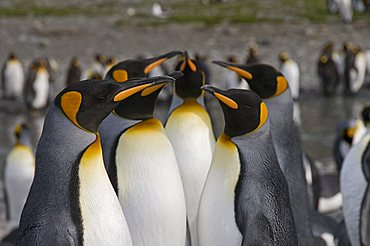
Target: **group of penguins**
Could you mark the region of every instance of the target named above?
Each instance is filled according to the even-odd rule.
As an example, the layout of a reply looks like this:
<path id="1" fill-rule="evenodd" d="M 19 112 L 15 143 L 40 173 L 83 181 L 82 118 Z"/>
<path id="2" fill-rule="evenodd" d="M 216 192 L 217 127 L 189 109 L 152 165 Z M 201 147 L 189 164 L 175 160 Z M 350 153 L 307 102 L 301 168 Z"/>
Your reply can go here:
<path id="1" fill-rule="evenodd" d="M 15 126 L 16 143 L 6 158 L 4 170 L 4 185 L 7 204 L 7 215 L 11 232 L 2 242 L 11 245 L 93 245 L 158 246 L 293 245 L 334 245 L 333 231 L 326 230 L 321 221 L 325 221 L 325 216 L 314 211 L 308 189 L 298 128 L 293 121 L 293 101 L 288 81 L 280 71 L 270 65 L 258 63 L 249 65 L 218 61 L 212 63 L 236 73 L 248 83 L 250 90 L 240 89 L 224 90 L 207 84 L 202 66 L 185 52 L 173 51 L 154 58 L 126 60 L 113 65 L 108 71 L 104 79 L 90 79 L 71 83 L 59 93 L 51 103 L 46 114 L 43 129 L 34 158 L 30 145 L 30 130 L 23 124 Z M 368 146 L 370 136 L 366 131 L 358 144 L 353 146 L 344 161 L 342 177 L 348 184 L 342 184 L 345 221 L 344 231 L 337 239 L 341 245 L 368 245 L 370 235 L 368 226 L 370 206 L 368 187 Z M 225 121 L 224 130 L 216 142 L 204 99 L 205 93 L 216 99 L 222 108 Z M 168 83 L 173 85 L 172 101 L 165 125 L 152 116 L 159 93 Z M 152 70 L 175 56 L 179 57 L 175 70 L 166 75 L 147 77 Z"/>
<path id="2" fill-rule="evenodd" d="M 321 81 L 322 89 L 323 94 L 328 97 L 337 95 L 340 86 L 344 95 L 355 95 L 364 85 L 367 74 L 370 74 L 370 50 L 366 50 L 355 44 L 349 41 L 343 43 L 342 50 L 336 51 L 334 42 L 328 41 L 324 46 L 321 52 L 318 63 L 318 74 Z"/>

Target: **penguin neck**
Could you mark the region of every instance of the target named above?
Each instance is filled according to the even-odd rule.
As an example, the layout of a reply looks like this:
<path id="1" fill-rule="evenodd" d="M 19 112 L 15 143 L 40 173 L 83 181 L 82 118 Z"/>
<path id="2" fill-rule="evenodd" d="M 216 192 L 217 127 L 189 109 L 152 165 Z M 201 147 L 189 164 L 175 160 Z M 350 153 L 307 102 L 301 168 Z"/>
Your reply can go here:
<path id="1" fill-rule="evenodd" d="M 271 123 L 271 127 L 272 131 L 274 131 L 278 129 L 289 129 L 294 124 L 293 121 L 293 102 L 291 96 L 290 90 L 288 89 L 280 95 L 266 99 L 264 99 L 269 111 L 269 118 Z"/>

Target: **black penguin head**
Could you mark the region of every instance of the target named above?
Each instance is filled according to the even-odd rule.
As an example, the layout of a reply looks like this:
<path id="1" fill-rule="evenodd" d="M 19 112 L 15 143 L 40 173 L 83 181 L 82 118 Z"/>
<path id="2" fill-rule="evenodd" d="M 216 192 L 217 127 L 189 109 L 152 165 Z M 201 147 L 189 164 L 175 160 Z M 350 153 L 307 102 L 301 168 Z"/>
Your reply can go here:
<path id="1" fill-rule="evenodd" d="M 131 91 L 131 96 L 120 102 L 118 106 L 115 108 L 114 113 L 124 118 L 136 120 L 144 120 L 148 119 L 153 118 L 154 108 L 159 94 L 161 90 L 167 83 L 172 82 L 176 79 L 182 76 L 182 72 L 173 72 L 169 74 L 164 76 L 151 77 L 146 79 L 153 81 L 153 85 L 138 87 Z"/>
<path id="2" fill-rule="evenodd" d="M 70 63 L 72 63 L 70 64 L 76 67 L 80 67 L 80 62 L 79 58 L 74 56 L 74 58 L 73 56 Z"/>
<path id="3" fill-rule="evenodd" d="M 9 52 L 8 59 L 9 60 L 16 60 L 17 59 L 17 55 L 16 57 L 15 53 L 11 52 L 10 54 Z"/>
<path id="4" fill-rule="evenodd" d="M 257 94 L 251 91 L 247 90 L 236 89 L 232 89 L 225 91 L 214 87 L 209 85 L 206 85 L 201 88 L 214 96 L 219 102 L 223 110 L 225 121 L 225 127 L 224 132 L 228 137 L 232 137 L 239 136 L 245 134 L 250 133 L 257 130 L 266 122 L 268 115 L 268 111 L 267 107 L 263 101 L 259 98 Z"/>
<path id="5" fill-rule="evenodd" d="M 100 124 L 104 119 L 118 104 L 121 101 L 133 94 L 133 91 L 148 87 L 153 84 L 153 80 L 146 79 L 142 80 L 127 81 L 127 83 L 116 83 L 112 81 L 104 80 L 87 80 L 75 83 L 73 83 L 58 94 L 55 100 L 56 104 L 73 124 L 80 128 L 91 132 L 96 133 Z"/>
<path id="6" fill-rule="evenodd" d="M 213 61 L 213 63 L 221 66 L 233 71 L 237 73 L 247 81 L 251 89 L 256 93 L 263 99 L 265 99 L 273 97 L 278 96 L 284 92 L 288 89 L 288 83 L 284 76 L 275 68 L 269 65 L 265 64 L 259 64 L 243 65 L 228 63 L 220 61 Z"/>
<path id="7" fill-rule="evenodd" d="M 120 62 L 112 67 L 108 72 L 105 79 L 112 79 L 118 82 L 123 82 L 130 78 L 141 77 L 147 77 L 150 71 L 152 71 L 156 67 L 171 58 L 182 53 L 179 51 L 173 51 L 153 58 L 145 59 L 127 60 Z"/>
<path id="8" fill-rule="evenodd" d="M 19 123 L 21 124 L 17 124 L 15 128 L 14 133 L 16 140 L 17 143 L 19 143 L 21 138 L 26 135 L 30 135 L 31 131 L 30 133 L 30 128 L 24 123 Z"/>
<path id="9" fill-rule="evenodd" d="M 175 70 L 181 71 L 184 75 L 180 79 L 176 80 L 175 85 L 175 92 L 179 97 L 183 99 L 192 98 L 199 98 L 202 94 L 201 86 L 205 85 L 205 76 L 203 71 L 198 67 L 200 67 L 197 61 L 191 59 L 185 51 L 184 55 L 177 65 Z"/>
<path id="10" fill-rule="evenodd" d="M 286 52 L 282 51 L 283 52 L 280 52 L 278 57 L 280 62 L 282 63 L 286 62 L 289 58 L 288 54 Z"/>
<path id="11" fill-rule="evenodd" d="M 368 125 L 370 122 L 370 104 L 365 106 L 364 107 L 361 113 L 362 119 L 365 125 Z"/>

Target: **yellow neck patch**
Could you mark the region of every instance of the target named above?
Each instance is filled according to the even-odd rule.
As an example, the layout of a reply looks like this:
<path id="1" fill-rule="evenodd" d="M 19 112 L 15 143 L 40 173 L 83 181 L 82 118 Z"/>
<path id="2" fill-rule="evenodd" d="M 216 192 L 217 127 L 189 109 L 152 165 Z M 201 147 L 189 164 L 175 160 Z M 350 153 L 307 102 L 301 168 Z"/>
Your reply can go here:
<path id="1" fill-rule="evenodd" d="M 150 84 L 144 84 L 142 85 L 133 87 L 120 92 L 114 97 L 114 102 L 122 101 L 123 100 L 138 92 L 139 92 L 148 87 L 152 85 Z"/>
<path id="2" fill-rule="evenodd" d="M 288 87 L 288 83 L 284 76 L 278 76 L 276 80 L 277 80 L 277 88 L 275 93 L 274 96 L 277 96 L 283 93 Z"/>
<path id="3" fill-rule="evenodd" d="M 160 59 L 152 63 L 145 68 L 144 73 L 147 74 L 154 69 L 154 68 L 167 60 L 167 58 L 164 58 Z"/>
<path id="4" fill-rule="evenodd" d="M 128 74 L 126 70 L 118 69 L 120 70 L 117 70 L 113 71 L 113 75 L 112 73 L 113 79 L 117 82 L 125 82 L 128 78 Z"/>
<path id="5" fill-rule="evenodd" d="M 214 93 L 215 97 L 223 103 L 232 109 L 238 109 L 238 104 L 233 100 L 219 93 L 215 92 Z"/>
<path id="6" fill-rule="evenodd" d="M 217 143 L 221 144 L 229 148 L 236 148 L 235 144 L 233 143 L 227 135 L 223 133 L 223 134 L 220 135 L 217 141 Z"/>
<path id="7" fill-rule="evenodd" d="M 87 148 L 82 157 L 81 161 L 81 165 L 87 165 L 93 162 L 90 161 L 98 157 L 101 158 L 102 158 L 102 151 L 100 139 L 100 135 L 98 134 L 96 134 L 96 138 L 94 142 Z"/>
<path id="8" fill-rule="evenodd" d="M 78 123 L 76 118 L 81 104 L 82 102 L 82 96 L 79 92 L 75 91 L 69 91 L 61 96 L 61 106 L 62 110 L 67 117 L 77 126 L 81 128 L 82 128 Z"/>
<path id="9" fill-rule="evenodd" d="M 166 85 L 164 82 L 163 84 L 161 84 L 155 85 L 145 89 L 141 92 L 141 96 L 147 96 L 160 89 Z"/>
<path id="10" fill-rule="evenodd" d="M 227 68 L 237 73 L 244 78 L 248 80 L 251 80 L 253 78 L 252 74 L 242 69 L 235 67 L 231 66 L 227 66 Z"/>

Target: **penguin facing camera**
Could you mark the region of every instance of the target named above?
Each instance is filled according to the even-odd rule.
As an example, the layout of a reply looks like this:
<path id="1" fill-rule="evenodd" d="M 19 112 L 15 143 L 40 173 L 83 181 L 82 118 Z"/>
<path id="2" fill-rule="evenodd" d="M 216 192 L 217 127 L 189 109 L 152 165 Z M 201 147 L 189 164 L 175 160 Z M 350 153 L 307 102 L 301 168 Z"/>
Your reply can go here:
<path id="1" fill-rule="evenodd" d="M 25 78 L 24 73 L 23 67 L 21 62 L 14 53 L 10 53 L 2 69 L 2 84 L 0 92 L 2 91 L 2 97 L 6 99 L 21 99 L 23 94 Z"/>
<path id="2" fill-rule="evenodd" d="M 290 58 L 286 52 L 280 52 L 279 55 L 280 67 L 280 71 L 284 76 L 288 82 L 289 84 L 289 88 L 290 88 L 293 100 L 298 100 L 300 92 L 300 71 L 297 62 Z"/>

